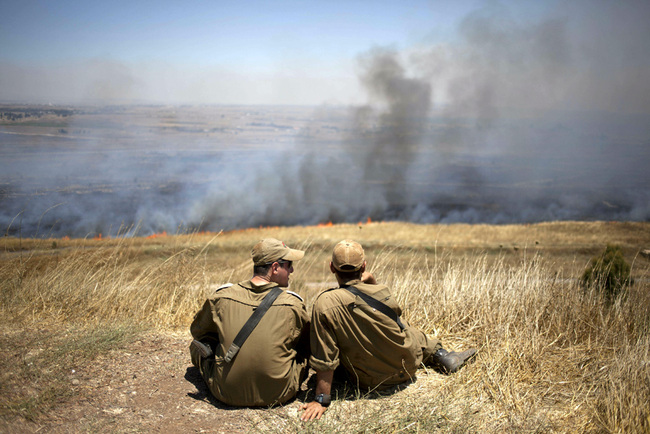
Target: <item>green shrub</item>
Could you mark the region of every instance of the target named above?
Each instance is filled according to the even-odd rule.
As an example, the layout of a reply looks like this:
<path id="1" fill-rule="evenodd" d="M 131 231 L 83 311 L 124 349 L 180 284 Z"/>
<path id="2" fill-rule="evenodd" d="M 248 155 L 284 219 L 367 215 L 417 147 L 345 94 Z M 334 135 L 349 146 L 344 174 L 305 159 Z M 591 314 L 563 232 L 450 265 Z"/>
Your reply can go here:
<path id="1" fill-rule="evenodd" d="M 586 268 L 581 278 L 581 282 L 585 287 L 593 285 L 604 292 L 607 297 L 613 298 L 620 294 L 624 289 L 631 284 L 630 275 L 630 266 L 625 260 L 620 246 L 608 244 L 605 250 L 602 254 L 591 259 L 589 266 Z"/>

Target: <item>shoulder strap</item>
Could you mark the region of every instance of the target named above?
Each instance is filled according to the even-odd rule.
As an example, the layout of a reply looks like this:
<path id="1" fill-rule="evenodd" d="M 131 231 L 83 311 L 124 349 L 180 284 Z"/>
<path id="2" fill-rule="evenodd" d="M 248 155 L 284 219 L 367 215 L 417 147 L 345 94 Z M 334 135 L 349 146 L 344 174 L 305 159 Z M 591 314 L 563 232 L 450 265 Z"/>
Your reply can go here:
<path id="1" fill-rule="evenodd" d="M 400 328 L 400 330 L 404 330 L 405 328 L 400 318 L 393 309 L 371 296 L 361 291 L 353 286 L 348 286 L 344 288 L 358 296 L 364 300 L 369 306 L 378 310 L 386 315 L 392 319 L 397 323 Z"/>
<path id="2" fill-rule="evenodd" d="M 215 292 L 217 292 L 223 289 L 233 286 L 233 284 L 231 283 L 227 283 L 220 286 L 216 289 L 215 288 Z"/>
<path id="3" fill-rule="evenodd" d="M 234 358 L 248 337 L 272 304 L 282 291 L 279 287 L 274 287 L 263 299 L 259 306 L 258 306 L 239 332 L 236 336 L 227 353 L 224 358 L 226 362 L 230 363 Z"/>
<path id="4" fill-rule="evenodd" d="M 288 290 L 284 291 L 288 294 L 290 294 L 296 297 L 302 302 L 304 303 L 304 301 L 302 297 L 298 294 L 292 291 Z"/>

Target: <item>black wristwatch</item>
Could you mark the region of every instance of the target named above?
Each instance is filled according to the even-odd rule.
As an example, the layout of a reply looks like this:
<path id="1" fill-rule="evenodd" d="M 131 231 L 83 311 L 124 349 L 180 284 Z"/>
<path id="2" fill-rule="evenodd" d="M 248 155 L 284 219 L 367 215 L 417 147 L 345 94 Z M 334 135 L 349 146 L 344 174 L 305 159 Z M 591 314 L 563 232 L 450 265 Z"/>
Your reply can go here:
<path id="1" fill-rule="evenodd" d="M 319 403 L 320 405 L 324 407 L 328 407 L 330 405 L 331 399 L 331 395 L 327 394 L 320 394 L 315 397 L 315 401 Z"/>

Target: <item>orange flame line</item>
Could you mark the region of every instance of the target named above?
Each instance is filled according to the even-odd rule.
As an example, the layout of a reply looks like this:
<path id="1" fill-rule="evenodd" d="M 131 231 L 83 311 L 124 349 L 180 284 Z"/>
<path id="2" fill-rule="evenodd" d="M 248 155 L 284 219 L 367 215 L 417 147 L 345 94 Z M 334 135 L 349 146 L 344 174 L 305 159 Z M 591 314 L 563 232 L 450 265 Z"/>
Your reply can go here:
<path id="1" fill-rule="evenodd" d="M 168 232 L 164 231 L 162 233 L 158 233 L 152 234 L 146 237 L 146 239 L 152 239 L 160 237 L 166 237 Z"/>

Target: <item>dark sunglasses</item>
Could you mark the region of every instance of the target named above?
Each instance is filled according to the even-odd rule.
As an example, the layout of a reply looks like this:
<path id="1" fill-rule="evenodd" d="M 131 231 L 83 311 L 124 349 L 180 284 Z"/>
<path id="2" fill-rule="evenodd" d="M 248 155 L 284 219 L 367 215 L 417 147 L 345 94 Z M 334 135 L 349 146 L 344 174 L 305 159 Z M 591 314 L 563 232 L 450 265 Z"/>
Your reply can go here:
<path id="1" fill-rule="evenodd" d="M 280 259 L 279 260 L 271 262 L 265 264 L 263 264 L 267 266 L 271 265 L 276 262 L 281 265 L 288 264 L 288 267 L 289 269 L 292 265 L 292 261 L 288 261 Z"/>

